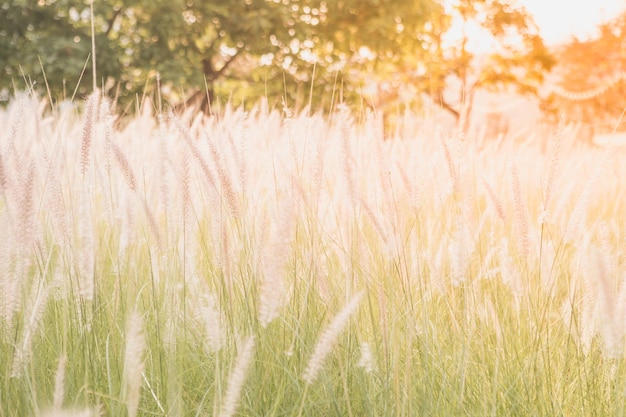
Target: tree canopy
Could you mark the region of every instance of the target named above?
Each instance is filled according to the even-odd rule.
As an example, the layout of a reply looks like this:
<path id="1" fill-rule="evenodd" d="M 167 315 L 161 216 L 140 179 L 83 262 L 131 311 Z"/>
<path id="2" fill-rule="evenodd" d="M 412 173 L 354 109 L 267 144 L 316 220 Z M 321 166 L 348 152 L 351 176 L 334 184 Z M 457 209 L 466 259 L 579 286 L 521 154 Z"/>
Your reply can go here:
<path id="1" fill-rule="evenodd" d="M 564 116 L 568 121 L 582 123 L 597 130 L 611 131 L 615 128 L 625 108 L 624 99 L 626 93 L 626 12 L 619 16 L 600 25 L 597 36 L 584 40 L 573 38 L 556 51 L 558 62 L 554 72 L 555 84 L 550 95 L 544 99 L 543 106 L 555 115 Z"/>
<path id="2" fill-rule="evenodd" d="M 409 90 L 416 99 L 426 95 L 456 116 L 461 117 L 462 107 L 471 108 L 471 93 L 478 88 L 502 88 L 513 85 L 525 92 L 534 92 L 551 60 L 528 14 L 504 0 L 458 0 L 451 8 L 442 0 L 112 0 L 93 2 L 97 72 L 97 83 L 109 94 L 122 99 L 153 90 L 158 76 L 166 98 L 175 101 L 189 99 L 192 91 L 211 100 L 217 95 L 227 96 L 240 89 L 251 100 L 266 94 L 295 98 L 313 85 L 317 97 L 328 97 L 339 84 L 354 95 L 362 95 L 362 90 L 384 85 L 391 100 Z M 44 71 L 53 97 L 71 97 L 75 89 L 80 96 L 91 89 L 91 14 L 89 0 L 8 0 L 0 5 L 0 88 L 11 89 L 25 78 L 29 85 L 44 86 Z M 448 35 L 460 21 L 462 26 L 472 24 L 480 26 L 494 41 L 494 47 L 482 57 L 468 49 L 469 34 L 451 42 Z M 460 83 L 461 100 L 450 100 L 449 93 L 454 82 Z"/>
<path id="3" fill-rule="evenodd" d="M 546 47 L 532 18 L 523 7 L 515 7 L 506 1 L 490 0 L 459 0 L 451 4 L 439 5 L 425 27 L 420 48 L 403 50 L 401 64 L 391 69 L 400 83 L 412 86 L 429 97 L 435 103 L 441 106 L 463 123 L 469 119 L 475 91 L 481 89 L 500 91 L 513 88 L 523 94 L 536 94 L 544 79 L 544 74 L 555 64 L 552 56 Z"/>

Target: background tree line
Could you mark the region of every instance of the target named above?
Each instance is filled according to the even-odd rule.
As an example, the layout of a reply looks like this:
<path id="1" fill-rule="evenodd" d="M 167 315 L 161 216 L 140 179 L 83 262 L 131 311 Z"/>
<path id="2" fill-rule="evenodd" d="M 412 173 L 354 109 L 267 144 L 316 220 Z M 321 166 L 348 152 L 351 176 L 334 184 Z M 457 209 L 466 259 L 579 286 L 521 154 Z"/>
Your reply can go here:
<path id="1" fill-rule="evenodd" d="M 216 98 L 254 101 L 261 97 L 304 104 L 312 97 L 314 106 L 328 108 L 333 98 L 359 102 L 365 90 L 375 88 L 373 105 L 427 99 L 442 107 L 462 123 L 471 109 L 473 94 L 478 89 L 500 90 L 514 88 L 523 93 L 537 94 L 545 75 L 555 62 L 539 35 L 530 15 L 524 9 L 504 0 L 459 0 L 454 3 L 441 0 L 94 0 L 93 7 L 98 85 L 121 104 L 130 103 L 137 95 L 154 94 L 158 83 L 165 100 L 175 104 L 191 101 L 205 105 Z M 8 0 L 0 5 L 0 90 L 33 88 L 41 94 L 49 90 L 54 100 L 86 95 L 92 88 L 91 4 L 89 0 Z M 477 56 L 468 46 L 477 27 L 490 42 L 490 50 Z M 460 28 L 463 36 L 452 37 L 451 32 Z"/>
<path id="2" fill-rule="evenodd" d="M 626 119 L 624 119 L 626 90 L 626 10 L 618 16 L 601 24 L 598 28 L 598 35 L 584 40 L 574 38 L 555 49 L 554 54 L 558 62 L 551 75 L 553 87 L 543 99 L 542 104 L 547 113 L 555 119 L 564 116 L 568 121 L 580 123 L 589 139 L 595 133 L 603 133 L 626 130 Z"/>

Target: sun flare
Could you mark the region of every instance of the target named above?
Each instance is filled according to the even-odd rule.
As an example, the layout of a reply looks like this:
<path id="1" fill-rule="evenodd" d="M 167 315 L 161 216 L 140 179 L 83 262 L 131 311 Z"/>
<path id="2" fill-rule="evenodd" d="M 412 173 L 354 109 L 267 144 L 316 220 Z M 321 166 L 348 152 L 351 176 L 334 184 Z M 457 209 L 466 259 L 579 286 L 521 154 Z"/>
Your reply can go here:
<path id="1" fill-rule="evenodd" d="M 526 7 L 529 12 L 533 15 L 543 37 L 547 44 L 555 44 L 566 42 L 573 36 L 583 39 L 595 35 L 597 25 L 614 17 L 626 8 L 626 3 L 622 0 L 597 0 L 593 1 L 583 0 L 518 0 L 518 3 Z"/>

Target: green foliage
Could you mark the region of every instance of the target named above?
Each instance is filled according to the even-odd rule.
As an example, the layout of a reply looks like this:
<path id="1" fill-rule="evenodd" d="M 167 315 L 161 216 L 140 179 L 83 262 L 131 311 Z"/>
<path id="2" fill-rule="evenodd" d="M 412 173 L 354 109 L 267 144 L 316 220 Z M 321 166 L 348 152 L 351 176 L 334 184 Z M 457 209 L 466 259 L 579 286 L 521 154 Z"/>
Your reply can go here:
<path id="1" fill-rule="evenodd" d="M 446 96 L 452 79 L 461 80 L 465 97 L 476 88 L 503 88 L 514 83 L 523 92 L 533 92 L 551 61 L 527 13 L 500 0 L 480 1 L 460 1 L 454 9 L 446 9 L 436 0 L 349 0 L 337 1 L 315 0 L 128 0 L 94 1 L 94 18 L 98 85 L 111 95 L 124 100 L 138 94 L 153 94 L 158 79 L 167 100 L 179 103 L 184 100 L 198 102 L 207 97 L 241 97 L 253 101 L 265 95 L 307 102 L 312 84 L 314 104 L 326 108 L 337 89 L 346 98 L 356 99 L 365 90 L 374 90 L 374 102 L 382 104 L 406 101 L 419 101 L 423 92 L 459 117 L 461 109 Z M 89 92 L 91 83 L 91 31 L 90 2 L 85 0 L 14 0 L 3 3 L 0 18 L 0 88 L 23 87 L 22 76 L 28 85 L 44 86 L 44 70 L 54 97 L 69 97 L 76 87 L 80 96 Z M 489 32 L 500 45 L 483 65 L 477 66 L 476 57 L 466 48 L 467 38 L 458 45 L 444 42 L 452 26 L 453 18 L 464 23 L 475 22 Z M 82 82 L 77 83 L 86 66 Z"/>
<path id="2" fill-rule="evenodd" d="M 20 80 L 25 77 L 28 88 L 35 85 L 40 92 L 45 92 L 43 71 L 49 81 L 49 86 L 54 97 L 63 98 L 69 96 L 77 86 L 80 93 L 86 93 L 91 83 L 90 77 L 85 77 L 79 82 L 84 67 L 88 62 L 91 50 L 91 34 L 88 8 L 83 2 L 61 1 L 52 2 L 46 6 L 41 2 L 16 0 L 2 3 L 0 18 L 0 72 L 0 88 L 9 88 L 14 82 L 20 90 L 24 87 Z M 103 25 L 107 15 L 103 9 L 98 15 L 95 41 L 98 54 L 98 75 L 101 79 L 106 80 L 119 75 L 123 69 L 122 63 L 119 58 L 122 52 L 115 40 L 108 37 Z M 107 3 L 101 7 L 108 7 Z"/>

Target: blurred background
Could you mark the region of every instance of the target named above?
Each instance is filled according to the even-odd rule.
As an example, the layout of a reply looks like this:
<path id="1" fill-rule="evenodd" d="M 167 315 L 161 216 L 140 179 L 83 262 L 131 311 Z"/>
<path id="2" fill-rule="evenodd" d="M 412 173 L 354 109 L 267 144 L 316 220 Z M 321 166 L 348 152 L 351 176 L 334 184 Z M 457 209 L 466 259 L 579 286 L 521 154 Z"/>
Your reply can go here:
<path id="1" fill-rule="evenodd" d="M 108 0 L 13 0 L 0 3 L 0 103 L 6 103 L 19 91 L 31 91 L 47 98 L 52 107 L 61 101 L 81 99 L 96 86 L 116 101 L 119 113 L 133 112 L 148 97 L 156 111 L 166 106 L 207 110 L 226 101 L 251 107 L 262 99 L 271 107 L 331 111 L 340 103 L 348 103 L 356 112 L 384 114 L 387 127 L 405 112 L 439 119 L 467 131 L 481 129 L 491 136 L 563 120 L 577 125 L 584 140 L 619 129 L 626 91 L 623 77 L 626 58 L 626 6 L 622 0 L 516 0 Z"/>

